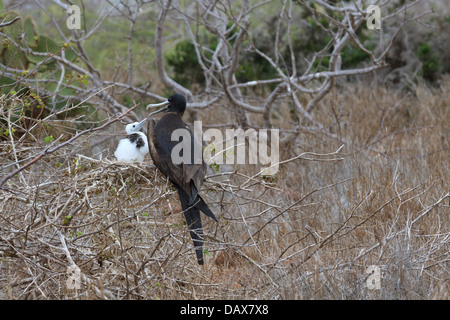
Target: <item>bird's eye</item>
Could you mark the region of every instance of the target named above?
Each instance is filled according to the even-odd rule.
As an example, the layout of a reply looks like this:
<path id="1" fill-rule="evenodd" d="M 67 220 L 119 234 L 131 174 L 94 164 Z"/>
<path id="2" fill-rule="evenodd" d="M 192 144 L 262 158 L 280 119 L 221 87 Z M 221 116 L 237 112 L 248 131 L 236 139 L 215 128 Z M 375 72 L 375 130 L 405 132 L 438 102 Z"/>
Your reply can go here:
<path id="1" fill-rule="evenodd" d="M 133 129 L 135 126 L 136 125 L 133 125 Z"/>

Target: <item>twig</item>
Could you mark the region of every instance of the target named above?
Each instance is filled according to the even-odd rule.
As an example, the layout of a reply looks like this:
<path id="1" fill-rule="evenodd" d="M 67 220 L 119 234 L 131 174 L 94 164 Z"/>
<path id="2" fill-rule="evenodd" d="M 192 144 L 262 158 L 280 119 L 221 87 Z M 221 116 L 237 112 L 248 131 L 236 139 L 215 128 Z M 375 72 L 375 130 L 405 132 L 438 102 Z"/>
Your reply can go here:
<path id="1" fill-rule="evenodd" d="M 18 20 L 22 18 L 19 16 L 18 16 L 13 19 L 7 22 L 4 22 L 0 23 L 0 28 L 11 25 L 12 24 Z"/>

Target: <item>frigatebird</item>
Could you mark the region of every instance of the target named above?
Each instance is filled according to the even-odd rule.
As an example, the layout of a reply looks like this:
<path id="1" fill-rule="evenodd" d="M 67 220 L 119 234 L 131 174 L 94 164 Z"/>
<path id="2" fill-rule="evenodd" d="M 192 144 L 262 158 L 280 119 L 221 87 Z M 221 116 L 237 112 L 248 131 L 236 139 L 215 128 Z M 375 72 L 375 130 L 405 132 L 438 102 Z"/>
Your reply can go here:
<path id="1" fill-rule="evenodd" d="M 150 114 L 149 117 L 157 113 L 165 111 L 168 112 L 158 121 L 149 118 L 147 131 L 149 148 L 151 157 L 156 167 L 170 180 L 177 190 L 186 221 L 193 241 L 198 263 L 204 265 L 202 248 L 203 242 L 203 233 L 200 212 L 201 211 L 212 219 L 217 222 L 217 219 L 202 198 L 198 193 L 204 181 L 204 178 L 207 170 L 207 166 L 201 153 L 201 161 L 195 161 L 195 145 L 201 142 L 196 140 L 192 131 L 182 119 L 182 117 L 186 109 L 186 100 L 184 96 L 180 94 L 174 94 L 165 101 L 158 104 L 148 105 L 147 108 L 162 106 L 165 107 Z M 190 143 L 191 148 L 185 148 L 191 151 L 191 155 L 188 155 L 191 161 L 182 162 L 178 164 L 172 158 L 172 150 L 181 141 L 172 141 L 172 133 L 178 129 L 184 129 L 188 131 L 190 135 L 184 136 L 191 141 L 183 141 L 183 143 Z M 185 155 L 179 155 L 186 159 Z"/>
<path id="2" fill-rule="evenodd" d="M 145 156 L 149 151 L 148 144 L 148 140 L 145 134 L 139 131 L 144 125 L 147 119 L 142 120 L 142 121 L 129 124 L 126 127 L 126 131 L 128 135 L 125 139 L 121 139 L 116 150 L 114 154 L 118 161 L 125 162 L 131 162 L 136 161 L 140 162 L 144 161 Z"/>

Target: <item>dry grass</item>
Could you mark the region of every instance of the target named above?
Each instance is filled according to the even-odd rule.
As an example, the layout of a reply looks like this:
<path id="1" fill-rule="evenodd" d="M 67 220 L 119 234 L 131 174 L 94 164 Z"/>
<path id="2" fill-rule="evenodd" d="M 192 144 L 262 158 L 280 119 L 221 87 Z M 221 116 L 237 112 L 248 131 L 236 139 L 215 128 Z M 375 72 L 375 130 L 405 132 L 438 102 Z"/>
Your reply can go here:
<path id="1" fill-rule="evenodd" d="M 7 299 L 369 299 L 449 299 L 450 200 L 449 191 L 449 130 L 450 80 L 446 79 L 441 88 L 429 88 L 422 84 L 408 95 L 388 88 L 356 85 L 334 90 L 315 112 L 317 119 L 328 124 L 332 131 L 351 141 L 338 156 L 305 156 L 282 165 L 276 179 L 249 178 L 257 170 L 249 166 L 237 166 L 238 172 L 219 176 L 211 172 L 202 193 L 219 220 L 218 224 L 203 218 L 206 237 L 206 263 L 204 267 L 197 266 L 189 235 L 174 190 L 150 163 L 126 165 L 107 160 L 95 160 L 89 148 L 83 150 L 83 146 L 100 137 L 99 132 L 78 140 L 77 144 L 49 155 L 7 182 L 10 191 L 0 189 L 0 298 Z M 37 140 L 6 137 L 1 142 L 1 177 L 46 146 L 37 128 L 30 134 Z M 329 153 L 339 149 L 340 143 L 316 134 L 302 133 L 288 150 L 282 150 L 281 159 L 289 159 L 306 151 Z M 74 263 L 81 269 L 81 284 L 78 290 L 67 288 L 67 268 Z M 368 269 L 373 264 L 381 269 L 381 289 L 367 289 Z M 12 101 L 3 99 L 1 118 L 7 120 Z M 203 114 L 210 123 L 218 123 L 218 111 L 214 109 Z M 282 108 L 277 114 L 280 120 L 289 118 L 289 112 Z M 64 126 L 48 120 L 53 127 Z M 234 170 L 223 165 L 222 171 Z"/>

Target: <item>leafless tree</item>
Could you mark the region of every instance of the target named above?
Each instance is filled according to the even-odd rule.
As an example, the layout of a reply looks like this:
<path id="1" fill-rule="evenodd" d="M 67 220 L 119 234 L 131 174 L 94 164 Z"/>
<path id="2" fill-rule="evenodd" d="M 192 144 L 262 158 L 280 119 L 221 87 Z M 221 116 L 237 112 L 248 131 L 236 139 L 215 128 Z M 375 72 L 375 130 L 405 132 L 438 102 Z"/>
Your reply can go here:
<path id="1" fill-rule="evenodd" d="M 150 10 L 158 11 L 155 38 L 147 41 L 154 41 L 156 65 L 160 81 L 167 87 L 186 96 L 192 108 L 204 108 L 222 100 L 232 108 L 238 125 L 245 129 L 254 125 L 249 118 L 249 114 L 260 114 L 266 127 L 272 127 L 271 113 L 274 105 L 286 100 L 293 104 L 299 121 L 294 131 L 284 136 L 285 143 L 292 140 L 300 130 L 320 133 L 345 143 L 342 138 L 328 131 L 323 124 L 315 120 L 313 110 L 334 86 L 337 78 L 366 74 L 386 67 L 385 59 L 394 39 L 403 26 L 410 21 L 418 19 L 429 12 L 425 12 L 416 17 L 407 10 L 421 1 L 417 0 L 400 5 L 395 1 L 384 0 L 370 1 L 329 1 L 325 0 L 303 1 L 281 0 L 273 27 L 275 31 L 274 42 L 267 46 L 274 48 L 270 53 L 258 47 L 251 19 L 257 19 L 260 11 L 274 1 L 240 1 L 224 0 L 210 1 L 200 0 L 183 2 L 178 0 L 142 1 L 108 1 L 109 7 L 104 7 L 95 24 L 88 30 L 72 29 L 69 37 L 39 0 L 33 1 L 48 15 L 65 43 L 71 43 L 80 63 L 71 62 L 65 58 L 64 49 L 54 53 L 33 52 L 25 43 L 19 43 L 7 34 L 1 33 L 10 43 L 26 53 L 47 58 L 35 66 L 33 70 L 38 70 L 42 63 L 55 59 L 62 73 L 59 78 L 46 80 L 57 84 L 56 91 L 46 93 L 57 97 L 63 86 L 62 80 L 68 69 L 89 77 L 89 88 L 69 87 L 77 92 L 81 101 L 94 93 L 100 99 L 96 102 L 113 113 L 124 112 L 126 108 L 117 97 L 127 91 L 135 92 L 152 99 L 161 99 L 160 93 L 147 90 L 148 83 L 137 87 L 133 81 L 136 67 L 133 60 L 132 41 L 137 18 Z M 123 82 L 105 78 L 92 62 L 86 53 L 84 45 L 86 40 L 98 31 L 105 19 L 116 14 L 129 21 L 127 79 Z M 183 86 L 172 78 L 165 62 L 165 40 L 164 31 L 172 32 L 173 26 L 168 30 L 168 19 L 177 22 L 178 34 L 194 45 L 196 58 L 206 80 L 200 92 L 194 95 L 192 88 Z M 299 27 L 300 15 L 306 12 L 330 38 L 323 48 L 309 57 L 295 52 L 295 30 Z M 270 79 L 254 79 L 240 83 L 236 74 L 240 65 L 244 62 L 248 53 L 257 54 L 269 64 L 276 76 Z M 365 12 L 369 4 L 378 5 L 384 13 L 391 9 L 390 13 L 381 15 L 381 29 L 372 32 L 380 40 L 375 50 L 368 49 L 359 39 L 357 33 L 359 29 L 366 28 L 366 20 L 373 12 Z M 370 57 L 370 61 L 363 66 L 355 68 L 342 67 L 342 51 L 351 44 L 355 45 Z M 250 101 L 242 90 L 257 86 L 271 88 L 267 95 L 255 103 Z M 212 49 L 199 34 L 199 28 L 217 40 L 217 45 Z M 33 79 L 31 71 L 17 80 L 37 87 L 41 80 Z M 3 66 L 5 77 L 25 71 Z M 326 56 L 329 62 L 322 71 L 317 69 L 317 62 Z M 62 1 L 53 1 L 64 10 L 69 5 Z M 400 24 L 393 30 L 389 27 L 391 22 L 401 20 Z M 287 48 L 289 62 L 280 53 Z M 307 102 L 301 102 L 300 94 L 308 95 Z M 101 90 L 112 85 L 108 90 Z"/>
<path id="2" fill-rule="evenodd" d="M 45 58 L 30 70 L 21 70 L 4 65 L 2 74 L 39 91 L 52 101 L 51 113 L 56 114 L 55 103 L 67 100 L 61 93 L 63 88 L 71 88 L 76 95 L 67 101 L 66 108 L 70 108 L 72 101 L 88 101 L 111 114 L 117 115 L 126 112 L 127 107 L 120 102 L 120 97 L 127 92 L 133 92 L 150 99 L 163 99 L 158 92 L 148 91 L 149 83 L 138 86 L 134 83 L 136 65 L 133 60 L 132 42 L 137 18 L 151 11 L 158 12 L 154 39 L 148 39 L 150 47 L 153 40 L 157 73 L 162 84 L 173 91 L 183 93 L 188 99 L 190 108 L 194 110 L 214 105 L 219 102 L 229 108 L 235 116 L 235 126 L 245 129 L 258 126 L 250 120 L 250 115 L 254 114 L 262 118 L 262 126 L 272 129 L 272 111 L 274 106 L 284 103 L 293 105 L 297 122 L 293 128 L 279 128 L 283 134 L 281 142 L 285 145 L 293 141 L 300 131 L 323 135 L 344 144 L 350 143 L 343 137 L 330 131 L 325 124 L 315 119 L 314 110 L 318 103 L 334 88 L 337 78 L 367 74 L 385 67 L 385 59 L 398 33 L 405 24 L 429 13 L 425 11 L 418 16 L 409 14 L 409 9 L 421 1 L 417 0 L 400 5 L 397 1 L 380 0 L 376 1 L 328 1 L 324 0 L 306 1 L 282 0 L 277 7 L 273 28 L 275 32 L 272 43 L 265 46 L 274 48 L 269 52 L 258 47 L 257 31 L 252 27 L 251 19 L 257 19 L 260 11 L 271 5 L 273 1 L 240 1 L 224 0 L 210 1 L 200 0 L 184 2 L 177 0 L 143 1 L 111 1 L 101 10 L 97 20 L 90 29 L 72 29 L 69 36 L 39 0 L 34 0 L 35 4 L 48 15 L 65 44 L 56 52 L 35 52 L 23 41 L 19 41 L 4 31 L 0 33 L 10 44 L 29 55 Z M 105 78 L 91 61 L 85 50 L 85 41 L 98 31 L 105 19 L 116 15 L 129 21 L 126 81 Z M 174 32 L 194 46 L 198 66 L 203 72 L 205 81 L 201 89 L 196 93 L 174 80 L 165 62 L 165 33 Z M 302 55 L 295 51 L 295 29 L 299 27 L 301 13 L 309 15 L 330 39 L 325 46 L 310 56 Z M 238 69 L 249 53 L 258 55 L 271 67 L 274 77 L 269 79 L 254 79 L 239 83 L 237 75 Z M 357 34 L 358 29 L 365 28 L 367 19 L 372 13 L 366 10 L 369 4 L 376 4 L 385 12 L 391 12 L 380 16 L 381 30 L 370 31 L 380 40 L 373 51 L 364 46 Z M 351 44 L 355 45 L 371 58 L 362 67 L 348 68 L 342 65 L 342 51 Z M 52 60 L 56 62 L 61 76 L 47 79 L 33 77 L 42 65 Z M 89 85 L 84 87 L 67 84 L 62 80 L 70 70 L 89 79 Z M 247 95 L 244 91 L 255 87 L 265 88 L 266 95 L 256 99 Z M 69 44 L 78 58 L 76 62 L 66 59 L 65 53 Z M 208 45 L 206 38 L 199 35 L 199 30 L 218 41 L 214 48 Z M 40 83 L 56 83 L 56 89 L 52 92 L 45 89 Z M 69 4 L 62 1 L 53 1 L 65 11 Z M 4 26 L 14 24 L 18 19 L 2 22 Z M 175 21 L 176 31 L 172 23 L 168 24 L 168 20 Z M 322 64 L 324 58 L 328 58 L 328 64 Z M 308 97 L 302 103 L 301 95 Z M 389 24 L 392 20 L 402 23 Z M 282 55 L 287 51 L 289 59 Z M 319 60 L 322 70 L 317 68 Z M 131 117 L 137 117 L 133 110 Z"/>

